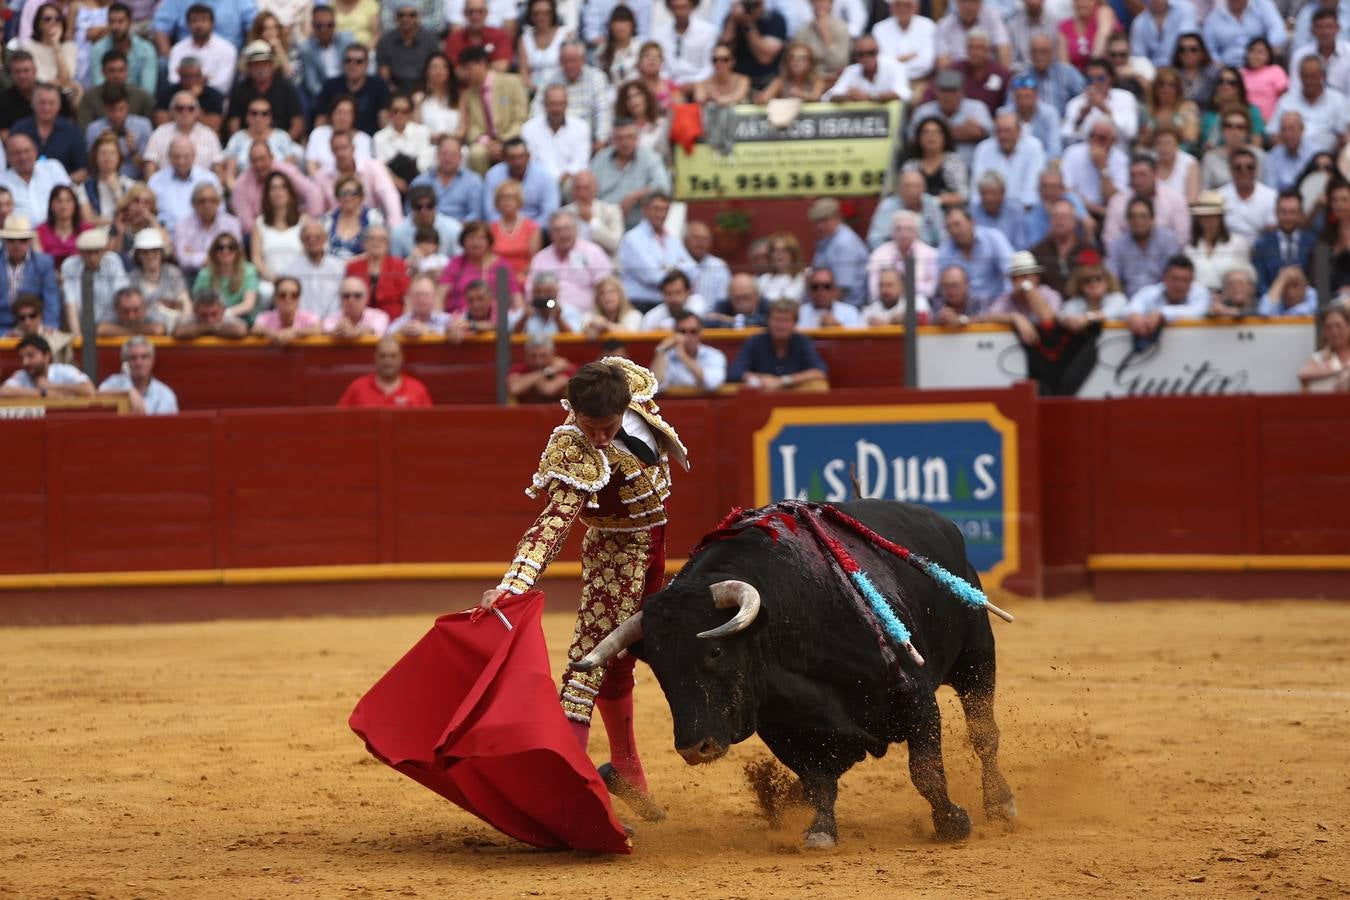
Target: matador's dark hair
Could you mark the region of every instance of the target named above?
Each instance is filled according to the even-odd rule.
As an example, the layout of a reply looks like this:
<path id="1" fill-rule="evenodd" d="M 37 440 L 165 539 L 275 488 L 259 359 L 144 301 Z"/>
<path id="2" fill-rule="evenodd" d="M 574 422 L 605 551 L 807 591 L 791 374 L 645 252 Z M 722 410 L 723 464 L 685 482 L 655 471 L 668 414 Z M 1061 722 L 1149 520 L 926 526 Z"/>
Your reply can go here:
<path id="1" fill-rule="evenodd" d="M 622 414 L 631 401 L 631 394 L 626 375 L 620 367 L 611 363 L 600 361 L 585 364 L 568 382 L 567 397 L 574 413 L 592 418 L 603 418 Z"/>

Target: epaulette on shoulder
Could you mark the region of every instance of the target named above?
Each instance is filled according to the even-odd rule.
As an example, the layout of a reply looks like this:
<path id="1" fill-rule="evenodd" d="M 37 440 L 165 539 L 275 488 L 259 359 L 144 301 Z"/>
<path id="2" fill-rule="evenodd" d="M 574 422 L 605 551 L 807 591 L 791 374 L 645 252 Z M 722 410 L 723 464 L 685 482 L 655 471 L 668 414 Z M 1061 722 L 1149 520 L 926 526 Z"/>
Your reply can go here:
<path id="1" fill-rule="evenodd" d="M 611 467 L 604 453 L 593 447 L 577 425 L 566 423 L 554 429 L 541 456 L 539 466 L 526 493 L 533 499 L 554 479 L 585 492 L 592 493 L 600 491 L 611 478 Z"/>

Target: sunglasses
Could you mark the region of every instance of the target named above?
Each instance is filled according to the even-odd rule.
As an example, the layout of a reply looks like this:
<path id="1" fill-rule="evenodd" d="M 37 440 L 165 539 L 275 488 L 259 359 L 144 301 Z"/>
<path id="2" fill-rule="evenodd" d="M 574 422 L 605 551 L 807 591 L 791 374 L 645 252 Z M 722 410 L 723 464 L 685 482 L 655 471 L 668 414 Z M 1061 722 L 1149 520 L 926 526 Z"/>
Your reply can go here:
<path id="1" fill-rule="evenodd" d="M 367 62 L 366 58 L 360 57 L 348 57 L 343 61 L 348 65 L 363 65 Z"/>
<path id="2" fill-rule="evenodd" d="M 292 299 L 297 298 L 300 296 L 298 291 L 276 291 L 274 295 L 276 299 Z"/>
<path id="3" fill-rule="evenodd" d="M 832 283 L 811 283 L 810 286 L 811 290 L 815 291 L 832 289 L 835 285 Z"/>
<path id="4" fill-rule="evenodd" d="M 713 58 L 714 63 L 727 63 L 731 62 L 733 58 L 731 56 L 723 55 L 715 55 Z"/>
<path id="5" fill-rule="evenodd" d="M 39 314 L 35 312 L 31 312 L 27 313 L 23 313 L 17 314 L 17 319 L 21 321 L 30 320 L 35 320 L 40 318 Z"/>
<path id="6" fill-rule="evenodd" d="M 1179 51 L 1183 53 L 1198 53 L 1202 49 L 1197 45 L 1183 45 L 1179 47 Z"/>
<path id="7" fill-rule="evenodd" d="M 345 189 L 337 192 L 337 197 L 343 199 L 361 196 L 361 192 L 353 189 Z"/>
<path id="8" fill-rule="evenodd" d="M 1251 164 L 1230 164 L 1230 170 L 1234 172 L 1246 172 L 1255 171 L 1255 166 Z"/>
<path id="9" fill-rule="evenodd" d="M 680 334 L 691 335 L 698 335 L 701 331 L 697 329 L 680 328 L 675 330 Z"/>
<path id="10" fill-rule="evenodd" d="M 195 111 L 199 108 L 195 105 L 174 104 L 172 108 L 174 112 L 180 112 Z"/>
<path id="11" fill-rule="evenodd" d="M 249 109 L 247 115 L 253 117 L 270 116 L 272 112 L 268 109 Z"/>
<path id="12" fill-rule="evenodd" d="M 1091 275 L 1083 278 L 1084 283 L 1093 283 L 1100 282 L 1105 280 L 1103 275 Z"/>
<path id="13" fill-rule="evenodd" d="M 42 23 L 61 22 L 61 18 L 59 16 L 45 15 L 39 18 L 39 22 Z"/>
<path id="14" fill-rule="evenodd" d="M 1240 85 L 1240 80 L 1228 77 L 1218 79 L 1217 84 L 1221 86 L 1231 86 L 1235 87 Z"/>
<path id="15" fill-rule="evenodd" d="M 414 10 L 405 10 L 396 12 L 396 17 L 400 19 L 409 18 L 415 18 L 418 16 L 418 12 Z"/>
<path id="16" fill-rule="evenodd" d="M 356 298 L 363 298 L 366 296 L 364 292 L 360 291 L 345 291 L 340 294 L 341 299 Z"/>
<path id="17" fill-rule="evenodd" d="M 431 202 L 420 202 L 413 204 L 412 208 L 415 210 L 429 210 L 435 208 L 435 204 Z"/>
<path id="18" fill-rule="evenodd" d="M 855 50 L 855 56 L 860 58 L 873 57 L 877 56 L 879 51 L 875 50 Z"/>
<path id="19" fill-rule="evenodd" d="M 1222 127 L 1230 129 L 1245 129 L 1248 127 L 1246 122 L 1240 121 L 1234 121 L 1230 122 L 1224 122 Z"/>
<path id="20" fill-rule="evenodd" d="M 230 242 L 225 242 L 217 245 L 215 249 L 219 252 L 233 252 L 238 250 L 240 246 L 236 243 Z"/>

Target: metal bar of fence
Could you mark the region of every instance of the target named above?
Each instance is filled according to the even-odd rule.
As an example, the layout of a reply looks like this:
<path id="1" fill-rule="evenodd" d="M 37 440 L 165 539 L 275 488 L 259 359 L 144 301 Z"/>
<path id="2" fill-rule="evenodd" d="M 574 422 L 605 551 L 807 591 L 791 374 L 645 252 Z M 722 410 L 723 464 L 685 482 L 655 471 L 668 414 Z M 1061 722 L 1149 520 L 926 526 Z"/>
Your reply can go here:
<path id="1" fill-rule="evenodd" d="M 510 300 L 507 270 L 503 267 L 497 269 L 495 286 L 497 309 L 496 348 L 495 360 L 496 366 L 496 396 L 498 406 L 505 406 L 507 402 L 506 374 L 510 364 Z"/>

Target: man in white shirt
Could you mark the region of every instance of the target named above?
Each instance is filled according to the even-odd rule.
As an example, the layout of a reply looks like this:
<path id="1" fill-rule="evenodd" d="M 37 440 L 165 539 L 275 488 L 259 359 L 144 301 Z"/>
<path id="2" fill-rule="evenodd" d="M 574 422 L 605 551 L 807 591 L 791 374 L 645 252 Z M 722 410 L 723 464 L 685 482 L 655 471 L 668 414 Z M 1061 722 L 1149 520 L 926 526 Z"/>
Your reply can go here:
<path id="1" fill-rule="evenodd" d="M 182 58 L 190 56 L 200 60 L 203 73 L 209 85 L 224 95 L 228 95 L 237 75 L 238 48 L 230 41 L 214 33 L 215 19 L 213 9 L 204 3 L 198 3 L 189 8 L 186 16 L 189 34 L 173 46 L 169 53 L 168 72 L 176 72 Z"/>
<path id="2" fill-rule="evenodd" d="M 1107 202 L 1101 237 L 1102 246 L 1107 246 L 1126 230 L 1126 210 L 1129 199 L 1137 195 L 1150 200 L 1153 205 L 1156 226 L 1168 229 L 1185 244 L 1191 234 L 1191 216 L 1187 200 L 1182 194 L 1159 182 L 1156 175 L 1157 159 L 1149 150 L 1138 150 L 1131 158 L 1128 178 L 1129 190 L 1120 190 Z"/>
<path id="3" fill-rule="evenodd" d="M 876 23 L 871 33 L 884 57 L 899 63 L 910 81 L 925 79 L 932 74 L 936 53 L 936 24 L 930 19 L 918 14 L 918 0 L 891 0 L 892 17 Z"/>
<path id="4" fill-rule="evenodd" d="M 221 190 L 220 182 L 213 173 L 195 164 L 195 147 L 186 137 L 178 136 L 173 139 L 168 152 L 169 166 L 157 172 L 149 178 L 147 184 L 157 197 L 160 222 L 172 232 L 177 222 L 192 214 L 192 195 L 197 186 L 204 183 Z"/>
<path id="5" fill-rule="evenodd" d="M 620 205 L 598 199 L 598 182 L 593 172 L 586 168 L 574 177 L 572 185 L 572 201 L 560 209 L 576 216 L 580 238 L 592 241 L 614 258 L 624 233 L 624 217 Z"/>
<path id="6" fill-rule="evenodd" d="M 1224 222 L 1230 235 L 1241 236 L 1250 244 L 1254 243 L 1262 231 L 1276 227 L 1277 221 L 1275 212 L 1278 193 L 1275 189 L 1257 181 L 1257 165 L 1255 154 L 1245 146 L 1231 151 L 1230 160 L 1231 181 L 1218 190 L 1224 199 Z"/>
<path id="7" fill-rule="evenodd" d="M 1127 325 L 1130 331 L 1138 337 L 1150 337 L 1156 334 L 1164 321 L 1204 318 L 1211 304 L 1210 292 L 1195 280 L 1194 264 L 1186 255 L 1178 254 L 1168 260 L 1160 283 L 1146 286 L 1132 296 L 1126 308 Z"/>
<path id="8" fill-rule="evenodd" d="M 86 272 L 92 273 L 92 295 L 93 315 L 96 322 L 112 318 L 116 294 L 129 284 L 125 269 L 119 254 L 107 251 L 108 230 L 104 228 L 91 228 L 81 233 L 76 240 L 76 254 L 64 259 L 60 269 L 62 289 L 68 317 L 73 324 L 72 331 L 78 338 L 82 329 L 83 293 L 83 277 Z"/>
<path id="9" fill-rule="evenodd" d="M 682 242 L 665 229 L 671 201 L 669 196 L 663 193 L 652 193 L 646 198 L 642 211 L 642 220 L 633 228 L 624 234 L 619 246 L 618 265 L 625 291 L 633 305 L 640 310 L 649 310 L 663 301 L 664 279 L 675 269 L 687 274 L 693 270 L 693 262 Z"/>
<path id="10" fill-rule="evenodd" d="M 47 340 L 39 334 L 29 334 L 18 340 L 17 349 L 20 366 L 0 387 L 0 397 L 92 397 L 95 392 L 94 387 L 87 375 L 72 365 L 52 362 L 52 350 Z"/>
<path id="11" fill-rule="evenodd" d="M 839 327 L 852 328 L 863 327 L 864 323 L 859 308 L 840 300 L 840 290 L 832 270 L 820 266 L 810 271 L 807 283 L 806 302 L 801 305 L 798 316 L 798 328 L 809 329 L 824 327 Z"/>
<path id="12" fill-rule="evenodd" d="M 1289 63 L 1290 81 L 1288 88 L 1289 93 L 1301 92 L 1299 65 L 1304 57 L 1315 55 L 1322 59 L 1327 87 L 1345 94 L 1350 94 L 1350 43 L 1339 38 L 1340 25 L 1335 10 L 1318 10 L 1313 16 L 1312 30 L 1314 40 L 1294 51 Z"/>
<path id="13" fill-rule="evenodd" d="M 863 102 L 884 103 L 896 99 L 908 101 L 912 95 L 908 80 L 902 65 L 890 58 L 881 58 L 877 40 L 869 35 L 864 35 L 855 42 L 854 57 L 857 61 L 844 69 L 836 83 L 821 98 L 826 101 L 839 102 Z"/>
<path id="14" fill-rule="evenodd" d="M 563 85 L 553 84 L 544 89 L 543 112 L 533 116 L 522 125 L 520 136 L 527 146 L 531 158 L 550 172 L 564 189 L 578 173 L 588 168 L 592 150 L 591 129 L 585 120 L 567 113 L 567 90 Z"/>
<path id="15" fill-rule="evenodd" d="M 1079 196 L 1087 210 L 1095 216 L 1105 216 L 1107 202 L 1127 183 L 1129 157 L 1116 141 L 1116 131 L 1110 119 L 1100 119 L 1093 127 L 1086 142 L 1075 143 L 1067 147 L 1060 163 L 1065 187 Z"/>
<path id="16" fill-rule="evenodd" d="M 129 394 L 132 413 L 150 415 L 171 415 L 180 412 L 175 392 L 161 381 L 153 377 L 155 354 L 154 345 L 142 335 L 134 335 L 121 346 L 122 371 L 108 377 L 99 385 L 98 392 L 125 392 Z"/>
<path id="17" fill-rule="evenodd" d="M 505 29 L 514 35 L 517 23 L 516 12 L 516 4 L 509 0 L 489 0 L 487 7 L 487 17 L 484 23 L 489 27 Z M 445 21 L 456 28 L 464 28 L 467 22 L 465 11 L 465 0 L 444 0 L 444 13 Z"/>
<path id="18" fill-rule="evenodd" d="M 687 221 L 685 228 L 685 245 L 694 264 L 694 269 L 691 274 L 694 292 L 705 299 L 711 310 L 728 298 L 731 276 L 729 268 L 725 262 L 712 253 L 713 237 L 711 228 L 702 220 Z"/>
<path id="19" fill-rule="evenodd" d="M 344 277 L 340 283 L 340 309 L 322 320 L 323 333 L 341 339 L 354 339 L 365 336 L 382 336 L 389 330 L 390 320 L 388 313 L 368 305 L 369 285 L 364 278 Z"/>
<path id="20" fill-rule="evenodd" d="M 327 236 L 325 227 L 318 220 L 306 219 L 301 228 L 301 241 L 303 252 L 282 265 L 281 271 L 295 278 L 301 285 L 301 309 L 314 314 L 322 320 L 339 311 L 339 287 L 347 268 L 343 261 L 326 254 Z"/>
<path id="21" fill-rule="evenodd" d="M 200 103 L 190 91 L 179 91 L 171 100 L 172 120 L 156 128 L 150 135 L 143 152 L 143 169 L 147 180 L 163 165 L 173 139 L 180 137 L 188 139 L 193 146 L 195 159 L 202 167 L 215 171 L 223 166 L 224 154 L 216 132 L 200 122 Z"/>
<path id="22" fill-rule="evenodd" d="M 675 270 L 668 273 L 661 279 L 660 288 L 662 302 L 645 313 L 640 327 L 642 331 L 664 331 L 673 330 L 676 320 L 687 312 L 697 316 L 702 316 L 708 312 L 708 305 L 703 298 L 692 292 L 692 284 L 688 275 L 682 271 Z"/>
<path id="23" fill-rule="evenodd" d="M 876 277 L 876 289 L 871 302 L 861 310 L 862 321 L 869 327 L 904 324 L 906 319 L 906 305 L 904 293 L 903 273 L 893 267 L 879 270 Z M 931 313 L 931 307 L 926 295 L 916 292 L 915 305 L 916 320 L 921 324 L 926 323 Z M 926 246 L 916 242 L 916 247 Z M 936 251 L 929 247 L 936 258 Z"/>
<path id="24" fill-rule="evenodd" d="M 1089 62 L 1085 68 L 1087 84 L 1083 92 L 1069 101 L 1064 112 L 1062 131 L 1065 146 L 1086 140 L 1094 124 L 1102 118 L 1114 123 L 1118 141 L 1126 150 L 1138 133 L 1138 102 L 1134 95 L 1125 89 L 1111 87 L 1112 75 L 1109 64 L 1098 60 Z"/>
<path id="25" fill-rule="evenodd" d="M 1285 112 L 1297 112 L 1303 120 L 1305 128 L 1305 140 L 1319 147 L 1333 148 L 1338 145 L 1340 134 L 1350 119 L 1350 106 L 1345 95 L 1326 86 L 1326 71 L 1320 55 L 1312 54 L 1299 60 L 1298 73 L 1301 89 L 1297 91 L 1291 87 L 1278 101 L 1274 113 L 1276 122 Z"/>
<path id="26" fill-rule="evenodd" d="M 55 159 L 39 159 L 36 144 L 29 136 L 14 132 L 9 138 L 5 148 L 9 167 L 0 173 L 0 186 L 7 188 L 13 197 L 14 205 L 13 211 L 24 216 L 31 222 L 42 222 L 48 218 L 48 202 L 52 189 L 60 185 L 70 185 L 71 181 L 64 166 Z"/>
<path id="27" fill-rule="evenodd" d="M 1020 117 L 1013 109 L 1002 109 L 994 116 L 994 135 L 977 144 L 974 156 L 971 177 L 977 183 L 985 172 L 993 171 L 1001 176 L 1008 188 L 1008 198 L 1024 207 L 1034 206 L 1038 201 L 1038 177 L 1046 162 L 1046 153 L 1040 141 L 1029 133 L 1023 133 Z"/>
<path id="28" fill-rule="evenodd" d="M 712 77 L 712 53 L 718 37 L 718 29 L 704 19 L 693 15 L 698 3 L 693 0 L 665 0 L 673 20 L 665 26 L 657 29 L 652 38 L 662 46 L 666 76 L 672 80 L 683 90 Z"/>
<path id="29" fill-rule="evenodd" d="M 697 315 L 687 310 L 675 318 L 673 333 L 654 347 L 651 370 L 657 381 L 659 391 L 676 388 L 714 393 L 725 383 L 727 366 L 725 354 L 715 348 L 705 345 L 701 341 L 702 326 Z"/>

